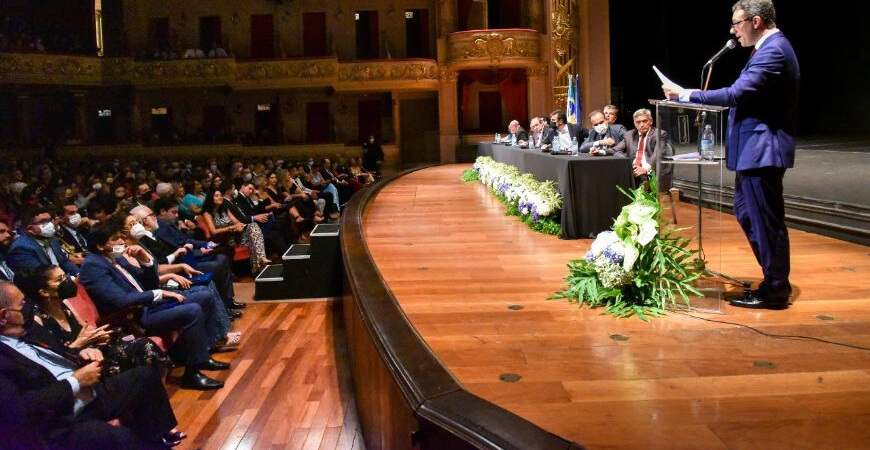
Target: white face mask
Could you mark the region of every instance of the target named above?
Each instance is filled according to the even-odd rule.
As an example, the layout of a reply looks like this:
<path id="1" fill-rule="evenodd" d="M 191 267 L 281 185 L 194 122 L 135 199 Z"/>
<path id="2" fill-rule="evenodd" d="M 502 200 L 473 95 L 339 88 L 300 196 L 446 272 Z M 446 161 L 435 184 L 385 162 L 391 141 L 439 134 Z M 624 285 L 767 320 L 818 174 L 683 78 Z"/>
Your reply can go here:
<path id="1" fill-rule="evenodd" d="M 113 245 L 110 254 L 111 258 L 116 258 L 121 257 L 126 249 L 126 245 L 122 244 L 118 245 Z"/>
<path id="2" fill-rule="evenodd" d="M 43 237 L 50 238 L 54 236 L 56 232 L 56 230 L 53 222 L 49 222 L 39 226 L 40 230 L 39 234 Z"/>
<path id="3" fill-rule="evenodd" d="M 93 190 L 100 190 L 102 188 L 102 184 L 100 183 L 96 183 L 92 185 Z"/>
<path id="4" fill-rule="evenodd" d="M 71 216 L 69 216 L 68 221 L 71 226 L 76 227 L 81 223 L 81 218 L 80 214 L 76 213 Z"/>
<path id="5" fill-rule="evenodd" d="M 605 134 L 608 129 L 608 125 L 605 123 L 601 123 L 603 124 L 596 125 L 593 127 L 596 132 L 600 135 L 601 135 Z"/>
<path id="6" fill-rule="evenodd" d="M 130 233 L 131 237 L 138 240 L 145 236 L 146 232 L 145 226 L 140 223 L 137 223 L 131 227 Z"/>

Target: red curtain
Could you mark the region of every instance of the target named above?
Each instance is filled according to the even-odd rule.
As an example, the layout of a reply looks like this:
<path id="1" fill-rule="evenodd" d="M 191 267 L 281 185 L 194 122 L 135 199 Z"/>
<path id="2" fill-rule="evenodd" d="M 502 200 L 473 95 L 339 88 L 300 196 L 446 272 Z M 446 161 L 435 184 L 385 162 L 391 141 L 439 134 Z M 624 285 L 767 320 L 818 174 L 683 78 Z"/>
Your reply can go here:
<path id="1" fill-rule="evenodd" d="M 467 30 L 468 26 L 469 18 L 472 7 L 473 0 L 458 0 L 458 31 Z"/>
<path id="2" fill-rule="evenodd" d="M 303 36 L 304 56 L 323 56 L 327 55 L 326 22 L 325 13 L 321 12 L 303 13 Z"/>
<path id="3" fill-rule="evenodd" d="M 306 104 L 306 142 L 327 142 L 329 139 L 329 130 L 331 126 L 329 112 L 329 104 L 326 102 L 311 102 Z"/>
<path id="4" fill-rule="evenodd" d="M 273 18 L 272 14 L 264 14 L 260 15 L 251 15 L 251 58 L 275 58 L 275 52 Z"/>
<path id="5" fill-rule="evenodd" d="M 381 100 L 362 100 L 358 102 L 358 133 L 360 142 L 366 142 L 369 135 L 374 135 L 380 142 L 381 134 Z"/>
<path id="6" fill-rule="evenodd" d="M 464 112 L 463 121 L 467 128 L 470 121 L 468 114 L 471 99 L 470 90 L 470 85 L 475 82 L 487 85 L 497 85 L 505 108 L 510 117 L 522 122 L 528 118 L 527 103 L 527 77 L 524 69 L 506 69 L 497 71 L 487 70 L 473 70 L 461 71 L 459 76 L 460 90 L 462 96 L 461 103 Z"/>

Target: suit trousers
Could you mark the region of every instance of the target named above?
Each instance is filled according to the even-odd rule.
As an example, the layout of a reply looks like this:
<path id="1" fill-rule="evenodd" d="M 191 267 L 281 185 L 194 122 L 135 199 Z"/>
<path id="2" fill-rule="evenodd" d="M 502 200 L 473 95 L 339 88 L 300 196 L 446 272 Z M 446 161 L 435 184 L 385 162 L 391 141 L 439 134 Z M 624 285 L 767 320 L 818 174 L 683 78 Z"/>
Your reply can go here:
<path id="1" fill-rule="evenodd" d="M 737 171 L 735 183 L 734 213 L 748 240 L 764 275 L 764 279 L 759 288 L 764 299 L 774 301 L 787 301 L 791 289 L 788 279 L 790 271 L 790 253 L 788 233 L 785 221 L 783 190 L 783 179 L 786 169 L 774 167 L 759 168 Z"/>
<path id="2" fill-rule="evenodd" d="M 148 332 L 157 335 L 162 335 L 177 331 L 179 335 L 169 350 L 169 354 L 175 362 L 185 365 L 197 364 L 205 362 L 210 358 L 208 351 L 211 345 L 208 341 L 208 336 L 202 309 L 200 305 L 192 302 L 186 302 L 173 307 L 152 312 L 147 307 L 141 318 L 142 324 Z"/>
<path id="3" fill-rule="evenodd" d="M 158 370 L 152 367 L 141 366 L 105 378 L 96 385 L 96 399 L 84 409 L 74 421 L 68 431 L 52 438 L 50 444 L 50 448 L 91 449 L 123 448 L 128 449 L 163 448 L 161 438 L 173 428 L 177 423 Z M 122 427 L 109 426 L 107 420 L 120 419 Z"/>
<path id="4" fill-rule="evenodd" d="M 207 260 L 198 261 L 197 265 L 197 269 L 204 272 L 211 272 L 219 293 L 225 305 L 229 305 L 235 300 L 234 296 L 233 277 L 229 260 L 225 255 L 216 253 L 213 257 Z"/>

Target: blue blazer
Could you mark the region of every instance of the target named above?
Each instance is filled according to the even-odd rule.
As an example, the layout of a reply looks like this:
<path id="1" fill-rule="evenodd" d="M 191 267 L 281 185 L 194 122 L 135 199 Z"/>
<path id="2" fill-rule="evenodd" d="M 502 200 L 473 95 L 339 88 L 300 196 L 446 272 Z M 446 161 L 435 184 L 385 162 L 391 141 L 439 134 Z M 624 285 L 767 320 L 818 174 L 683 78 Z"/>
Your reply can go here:
<path id="1" fill-rule="evenodd" d="M 117 270 L 113 266 L 107 259 L 100 255 L 90 254 L 84 259 L 79 279 L 88 294 L 92 299 L 100 314 L 109 314 L 128 306 L 136 304 L 148 305 L 153 302 L 154 296 L 151 290 L 159 288 L 159 280 L 156 261 L 151 267 L 138 268 L 127 262 L 125 258 L 117 258 L 116 261 L 135 278 L 144 292 L 139 292 L 129 282 L 123 274 Z"/>
<path id="2" fill-rule="evenodd" d="M 162 220 L 163 219 L 157 219 L 159 228 L 153 232 L 154 236 L 178 248 L 183 246 L 188 243 L 192 244 L 198 249 L 206 246 L 208 242 L 192 238 L 177 228 L 177 226 Z"/>
<path id="3" fill-rule="evenodd" d="M 708 91 L 695 91 L 690 95 L 691 102 L 730 107 L 726 145 L 726 164 L 729 170 L 744 170 L 765 167 L 792 168 L 794 164 L 796 121 L 800 74 L 797 58 L 790 43 L 780 31 L 766 39 L 747 64 L 736 81 L 729 87 Z"/>
<path id="4" fill-rule="evenodd" d="M 26 233 L 22 233 L 13 243 L 6 256 L 6 262 L 16 273 L 20 273 L 23 269 L 33 269 L 43 266 L 51 265 L 52 263 L 42 247 L 35 238 Z M 75 276 L 79 274 L 80 268 L 70 261 L 62 249 L 60 241 L 56 238 L 50 238 L 49 244 L 58 262 L 58 264 L 67 274 Z"/>

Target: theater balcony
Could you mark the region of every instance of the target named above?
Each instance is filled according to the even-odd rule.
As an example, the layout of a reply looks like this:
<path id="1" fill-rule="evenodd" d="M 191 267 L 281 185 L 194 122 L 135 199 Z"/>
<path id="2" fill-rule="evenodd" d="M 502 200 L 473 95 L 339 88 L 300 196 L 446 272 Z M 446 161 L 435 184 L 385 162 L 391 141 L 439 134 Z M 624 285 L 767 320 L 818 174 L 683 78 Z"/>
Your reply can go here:
<path id="1" fill-rule="evenodd" d="M 542 52 L 542 40 L 546 36 L 533 29 L 511 28 L 513 29 L 495 29 L 460 31 L 448 34 L 446 41 L 446 63 L 456 70 L 503 68 L 534 68 L 539 65 Z"/>

